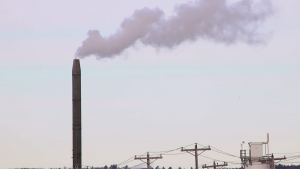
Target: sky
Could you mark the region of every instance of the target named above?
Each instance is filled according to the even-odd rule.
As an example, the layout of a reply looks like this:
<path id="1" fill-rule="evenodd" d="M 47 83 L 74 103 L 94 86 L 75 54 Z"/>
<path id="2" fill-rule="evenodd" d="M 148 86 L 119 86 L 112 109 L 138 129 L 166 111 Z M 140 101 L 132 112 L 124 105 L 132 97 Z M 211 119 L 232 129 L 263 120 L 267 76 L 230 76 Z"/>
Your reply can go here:
<path id="1" fill-rule="evenodd" d="M 300 27 L 300 2 L 296 0 L 273 0 L 274 12 L 258 29 L 271 36 L 265 44 L 248 44 L 240 42 L 232 44 L 224 44 L 205 39 L 199 39 L 193 42 L 187 41 L 171 49 L 167 48 L 158 49 L 138 41 L 119 55 L 110 58 L 100 59 L 94 56 L 86 57 L 80 60 L 82 79 L 82 162 L 83 166 L 102 166 L 120 163 L 135 155 L 141 155 L 147 152 L 157 152 L 175 149 L 196 143 L 206 146 L 211 146 L 233 155 L 239 156 L 242 141 L 245 141 L 244 148 L 248 149 L 247 142 L 266 142 L 266 134 L 270 133 L 270 153 L 274 153 L 275 157 L 300 155 L 299 115 L 300 105 L 300 56 Z M 0 109 L 0 168 L 37 167 L 47 168 L 72 167 L 72 64 L 75 52 L 86 38 L 89 30 L 98 30 L 104 36 L 112 35 L 117 31 L 124 18 L 131 16 L 136 9 L 159 7 L 167 16 L 171 16 L 175 5 L 190 2 L 183 0 L 174 0 L 160 1 L 156 0 L 98 1 L 41 1 L 1 0 L 0 5 Z M 153 166 L 183 168 L 194 167 L 194 157 L 189 154 L 163 155 L 163 159 L 154 161 Z M 234 162 L 240 162 L 239 158 L 218 153 L 214 151 L 206 151 L 202 155 L 218 160 L 232 162 L 229 167 L 240 167 Z M 212 163 L 211 159 L 199 156 L 199 165 Z M 284 164 L 299 164 L 299 159 L 279 163 Z M 134 166 L 142 162 L 135 160 L 125 165 Z"/>

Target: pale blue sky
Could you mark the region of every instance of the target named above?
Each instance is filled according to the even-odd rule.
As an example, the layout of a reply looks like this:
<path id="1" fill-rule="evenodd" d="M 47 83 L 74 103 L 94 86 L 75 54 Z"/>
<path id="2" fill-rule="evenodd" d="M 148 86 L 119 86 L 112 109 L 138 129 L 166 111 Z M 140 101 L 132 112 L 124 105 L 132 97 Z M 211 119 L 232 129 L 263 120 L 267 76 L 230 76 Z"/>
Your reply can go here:
<path id="1" fill-rule="evenodd" d="M 300 152 L 299 118 L 300 102 L 300 47 L 300 14 L 299 10 L 300 2 L 296 0 L 274 0 L 276 12 L 260 29 L 264 32 L 272 32 L 272 37 L 267 44 L 250 46 L 241 43 L 230 45 L 217 44 L 201 39 L 195 42 L 187 42 L 172 50 L 168 49 L 157 50 L 139 43 L 114 59 L 98 60 L 92 57 L 81 60 L 82 76 L 82 137 L 83 165 L 100 166 L 120 163 L 134 155 L 142 154 L 148 151 L 158 151 L 169 150 L 197 142 L 204 145 L 210 145 L 239 157 L 240 142 L 266 141 L 266 133 L 270 132 L 270 153 L 285 153 Z M 70 167 L 72 163 L 72 126 L 71 69 L 75 51 L 86 37 L 87 30 L 98 29 L 104 36 L 114 33 L 124 18 L 131 15 L 135 9 L 146 7 L 159 7 L 170 15 L 175 4 L 186 2 L 185 0 L 151 1 L 128 0 L 130 1 L 74 1 L 70 2 L 50 1 L 0 1 L 0 77 L 0 105 L 1 109 L 0 128 L 0 168 L 27 167 Z M 164 156 L 163 160 L 156 161 L 154 165 L 190 168 L 194 166 L 194 158 L 190 154 L 174 156 Z M 239 161 L 239 159 L 212 152 L 206 152 L 203 154 L 218 160 Z M 199 157 L 199 165 L 211 162 L 211 160 Z M 132 166 L 141 162 L 135 161 L 127 165 Z M 290 162 L 300 162 L 298 159 Z"/>

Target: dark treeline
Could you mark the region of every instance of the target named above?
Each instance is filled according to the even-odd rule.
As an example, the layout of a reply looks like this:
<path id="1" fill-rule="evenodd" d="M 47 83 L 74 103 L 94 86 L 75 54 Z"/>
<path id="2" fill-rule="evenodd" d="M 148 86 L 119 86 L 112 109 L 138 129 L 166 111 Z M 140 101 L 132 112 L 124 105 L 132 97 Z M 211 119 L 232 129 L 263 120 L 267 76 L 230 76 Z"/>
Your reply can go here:
<path id="1" fill-rule="evenodd" d="M 277 164 L 279 165 L 275 165 L 275 169 L 300 169 L 300 165 L 285 165 Z M 128 169 L 130 168 L 126 165 L 125 167 L 117 167 L 117 165 L 111 165 L 110 167 L 106 166 L 102 167 L 89 167 L 90 169 L 94 168 L 92 169 Z M 158 166 L 154 168 L 151 167 L 151 169 L 186 169 L 184 168 L 178 167 L 174 168 L 170 167 L 160 167 Z M 221 168 L 224 169 L 245 169 L 243 168 Z M 135 167 L 132 168 L 141 168 L 137 166 Z M 189 168 L 192 169 L 193 169 L 193 167 Z"/>
<path id="2" fill-rule="evenodd" d="M 278 164 L 280 165 L 277 165 L 276 164 L 275 169 L 300 169 L 300 165 L 284 165 Z"/>
<path id="3" fill-rule="evenodd" d="M 83 168 L 94 169 L 129 169 L 131 168 L 126 165 L 125 167 L 121 167 L 121 168 L 116 165 L 111 165 L 110 167 L 106 166 L 102 167 L 95 167 L 91 166 L 87 167 L 83 167 Z M 300 169 L 300 165 L 283 165 L 279 164 L 275 166 L 275 169 Z M 154 168 L 151 167 L 151 169 L 186 169 L 184 168 L 178 167 L 174 168 L 170 167 L 160 167 L 158 166 Z M 9 168 L 12 169 L 46 169 L 44 168 Z M 219 168 L 222 169 L 245 169 L 243 168 Z M 52 169 L 70 169 L 68 168 L 49 168 Z M 141 168 L 137 166 L 138 167 L 133 167 L 137 169 L 139 168 L 141 169 Z M 187 169 L 193 169 L 193 167 L 189 168 Z"/>

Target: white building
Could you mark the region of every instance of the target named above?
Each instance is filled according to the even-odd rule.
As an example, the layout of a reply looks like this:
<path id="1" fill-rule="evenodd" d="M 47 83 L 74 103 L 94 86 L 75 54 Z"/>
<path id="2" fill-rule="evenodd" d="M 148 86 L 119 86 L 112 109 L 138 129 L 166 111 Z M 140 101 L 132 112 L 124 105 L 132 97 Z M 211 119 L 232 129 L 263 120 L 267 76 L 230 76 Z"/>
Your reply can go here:
<path id="1" fill-rule="evenodd" d="M 270 154 L 269 151 L 269 134 L 267 134 L 267 142 L 250 142 L 248 143 L 249 147 L 249 150 L 243 150 L 243 147 L 240 151 L 240 156 L 242 163 L 243 167 L 246 169 L 275 169 L 274 161 L 277 160 L 281 160 L 286 158 L 274 158 L 273 154 Z"/>

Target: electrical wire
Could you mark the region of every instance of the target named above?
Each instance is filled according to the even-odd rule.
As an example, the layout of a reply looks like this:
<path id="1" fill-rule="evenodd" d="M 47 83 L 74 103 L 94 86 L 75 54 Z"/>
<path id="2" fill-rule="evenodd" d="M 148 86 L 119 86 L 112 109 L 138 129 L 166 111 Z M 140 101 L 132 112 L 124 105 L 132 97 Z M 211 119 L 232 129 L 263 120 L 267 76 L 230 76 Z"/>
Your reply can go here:
<path id="1" fill-rule="evenodd" d="M 201 156 L 215 161 L 219 161 L 221 160 L 214 159 L 206 156 L 200 155 Z M 221 161 L 224 162 L 226 161 Z"/>
<path id="2" fill-rule="evenodd" d="M 118 164 L 117 165 L 117 166 L 126 164 L 130 162 L 134 161 L 134 159 L 130 161 L 128 161 L 136 156 L 134 156 Z M 140 157 L 146 154 L 147 152 L 143 154 L 137 157 Z"/>
<path id="3" fill-rule="evenodd" d="M 216 148 L 211 146 L 212 149 L 216 149 L 212 151 L 214 151 L 222 154 L 227 155 L 238 158 L 240 158 L 240 157 L 227 153 Z"/>
<path id="4" fill-rule="evenodd" d="M 213 160 L 210 162 L 205 164 L 209 164 L 215 161 Z"/>
<path id="5" fill-rule="evenodd" d="M 128 168 L 133 168 L 141 165 L 145 163 L 141 163 L 139 164 Z"/>
<path id="6" fill-rule="evenodd" d="M 198 155 L 209 159 L 210 159 L 214 161 L 227 162 L 227 163 L 236 164 L 241 164 L 241 162 L 233 161 L 225 161 L 216 159 L 202 155 Z"/>
<path id="7" fill-rule="evenodd" d="M 275 154 L 296 154 L 300 153 L 300 152 L 296 152 L 292 153 L 272 153 Z"/>
<path id="8" fill-rule="evenodd" d="M 181 147 L 175 149 L 164 151 L 152 152 L 148 152 L 151 153 L 163 154 L 177 150 L 183 148 Z M 196 143 L 194 143 L 183 147 L 184 148 L 192 145 Z"/>
<path id="9" fill-rule="evenodd" d="M 197 144 L 203 147 L 206 147 L 198 143 L 194 143 L 183 147 L 181 147 L 174 149 L 165 151 L 151 152 L 149 153 L 157 153 L 153 155 L 155 155 L 159 154 L 164 155 L 174 155 L 187 154 L 183 152 L 184 153 L 167 154 L 169 153 L 180 149 L 183 148 L 190 146 L 194 144 Z M 288 159 L 283 159 L 277 162 L 276 164 L 281 163 L 300 163 L 300 162 L 287 162 L 293 160 L 300 158 L 300 155 L 296 155 L 294 156 L 289 156 L 285 157 Z M 209 157 L 200 154 L 204 153 L 203 152 L 198 155 L 212 160 L 214 160 L 210 162 L 210 163 L 214 161 L 226 162 L 231 164 L 233 164 L 228 166 L 236 165 L 240 165 L 243 163 L 239 162 L 231 162 L 219 160 Z M 214 147 L 210 146 L 212 149 L 212 151 L 226 155 L 233 157 L 240 158 L 240 157 L 227 153 Z M 131 162 L 135 160 L 133 159 L 135 156 L 132 157 L 118 164 L 117 165 L 117 166 L 126 164 Z M 300 152 L 296 152 L 292 153 L 272 153 L 275 154 L 295 154 L 300 153 Z M 132 167 L 129 168 L 132 168 L 143 164 L 145 163 L 141 163 L 141 164 L 136 165 Z M 137 156 L 140 157 L 146 154 L 145 152 L 144 154 Z M 84 166 L 86 165 L 81 165 Z M 90 166 L 85 166 L 88 167 Z"/>
<path id="10" fill-rule="evenodd" d="M 226 155 L 238 158 L 240 158 L 240 157 L 227 153 L 212 146 L 209 146 L 213 149 L 211 150 L 225 155 Z M 196 143 L 203 147 L 206 147 L 202 145 L 202 144 Z"/>
<path id="11" fill-rule="evenodd" d="M 286 156 L 286 158 L 287 158 L 300 157 L 300 155 L 295 155 L 297 156 Z"/>
<path id="12" fill-rule="evenodd" d="M 175 154 L 163 154 L 166 155 L 176 155 L 183 154 L 187 154 L 185 153 L 177 153 Z"/>
<path id="13" fill-rule="evenodd" d="M 300 158 L 300 156 L 298 157 L 290 158 L 284 159 L 281 161 L 288 161 Z"/>
<path id="14" fill-rule="evenodd" d="M 124 165 L 129 163 L 135 160 L 136 159 L 133 159 L 125 163 L 119 165 Z M 118 166 L 118 165 L 117 164 L 117 166 Z"/>
<path id="15" fill-rule="evenodd" d="M 194 143 L 183 147 L 181 147 L 174 149 L 164 151 L 150 152 L 148 153 L 156 153 L 152 155 L 178 155 L 185 154 L 187 153 L 183 153 L 167 154 L 169 153 L 180 149 L 183 148 L 190 146 L 194 144 L 197 144 L 203 147 L 206 147 L 201 144 L 197 143 Z M 229 156 L 237 158 L 241 158 L 240 157 L 233 155 L 218 149 L 214 147 L 210 146 L 212 150 L 212 151 Z M 231 162 L 219 160 L 205 156 L 201 155 L 201 153 L 198 155 L 215 161 L 225 162 L 233 164 L 242 164 L 239 162 Z M 130 162 L 134 161 L 133 157 L 136 157 L 134 156 L 116 165 L 121 165 L 126 164 Z M 295 155 L 297 156 L 288 156 L 289 160 L 283 160 L 286 161 L 293 160 L 299 158 L 300 158 L 300 155 Z M 297 154 L 298 152 L 296 153 L 273 153 L 276 154 Z M 145 152 L 144 154 L 139 156 L 140 157 L 146 154 Z"/>
<path id="16" fill-rule="evenodd" d="M 125 163 L 131 159 L 135 157 L 136 156 L 134 156 L 116 165 L 118 166 L 123 164 L 124 163 Z"/>
<path id="17" fill-rule="evenodd" d="M 185 154 L 183 153 L 171 154 L 167 154 L 167 153 L 178 150 L 182 148 L 184 148 L 192 145 L 195 144 L 196 143 L 190 144 L 186 146 L 177 148 L 175 149 L 165 151 L 151 152 L 148 153 L 157 153 L 152 155 L 160 155 L 158 154 L 163 155 L 174 155 Z M 134 156 L 118 164 L 117 165 L 117 166 L 126 164 L 131 162 L 135 160 L 133 159 L 134 160 L 130 160 L 136 156 Z M 143 155 L 137 156 L 140 157 L 146 154 L 145 152 Z"/>

